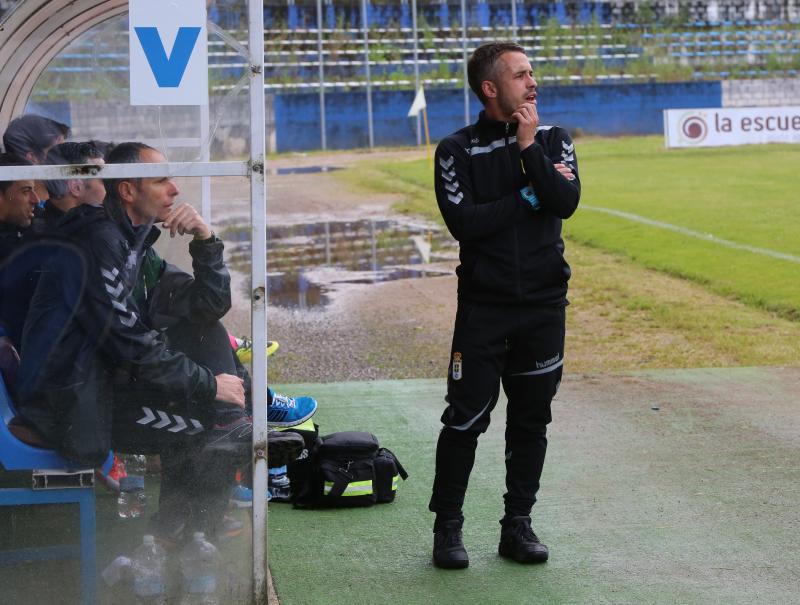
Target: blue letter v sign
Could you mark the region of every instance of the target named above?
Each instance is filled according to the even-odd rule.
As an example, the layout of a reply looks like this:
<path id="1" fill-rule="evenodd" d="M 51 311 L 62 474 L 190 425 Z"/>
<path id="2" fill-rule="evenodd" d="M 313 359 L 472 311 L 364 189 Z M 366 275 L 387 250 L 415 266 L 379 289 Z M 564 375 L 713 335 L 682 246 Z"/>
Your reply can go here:
<path id="1" fill-rule="evenodd" d="M 158 84 L 162 88 L 174 88 L 179 86 L 198 38 L 201 28 L 197 27 L 179 27 L 170 57 L 168 58 L 157 28 L 153 27 L 134 27 L 135 31 Z"/>

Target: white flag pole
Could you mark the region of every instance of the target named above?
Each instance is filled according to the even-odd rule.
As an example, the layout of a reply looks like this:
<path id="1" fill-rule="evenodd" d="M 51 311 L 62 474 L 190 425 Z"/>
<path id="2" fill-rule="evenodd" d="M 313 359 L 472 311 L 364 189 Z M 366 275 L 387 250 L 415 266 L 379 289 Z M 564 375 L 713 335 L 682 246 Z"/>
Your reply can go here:
<path id="1" fill-rule="evenodd" d="M 418 117 L 421 111 L 423 119 L 425 135 L 427 157 L 430 165 L 432 162 L 430 139 L 427 115 L 427 106 L 423 88 L 420 85 L 408 113 L 408 117 Z"/>

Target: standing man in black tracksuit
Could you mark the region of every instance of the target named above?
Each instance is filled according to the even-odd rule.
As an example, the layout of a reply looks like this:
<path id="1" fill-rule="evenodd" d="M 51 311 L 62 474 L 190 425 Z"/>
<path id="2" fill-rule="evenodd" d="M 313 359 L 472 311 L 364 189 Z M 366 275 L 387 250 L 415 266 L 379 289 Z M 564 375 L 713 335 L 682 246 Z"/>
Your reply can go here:
<path id="1" fill-rule="evenodd" d="M 570 269 L 564 258 L 561 222 L 575 212 L 581 194 L 573 143 L 564 129 L 540 125 L 536 104 L 537 84 L 523 48 L 511 43 L 487 43 L 476 49 L 468 63 L 468 82 L 485 107 L 477 122 L 441 140 L 435 157 L 435 188 L 439 208 L 452 235 L 459 241 L 458 304 L 449 369 L 447 402 L 436 452 L 436 473 L 429 508 L 435 513 L 433 563 L 442 568 L 467 568 L 469 560 L 461 538 L 462 508 L 479 435 L 486 431 L 502 384 L 508 399 L 505 455 L 506 473 L 505 514 L 501 521 L 500 555 L 521 563 L 544 562 L 549 552 L 532 531 L 530 513 L 535 500 L 546 452 L 546 426 L 551 420 L 550 406 L 561 379 L 564 347 L 566 295 Z"/>

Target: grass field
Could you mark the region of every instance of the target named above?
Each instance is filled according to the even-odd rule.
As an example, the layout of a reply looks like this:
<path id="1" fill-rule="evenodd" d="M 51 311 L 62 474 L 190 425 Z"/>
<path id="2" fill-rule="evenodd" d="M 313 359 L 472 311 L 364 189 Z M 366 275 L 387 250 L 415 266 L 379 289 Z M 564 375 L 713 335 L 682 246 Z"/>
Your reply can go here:
<path id="1" fill-rule="evenodd" d="M 579 139 L 576 146 L 583 190 L 580 209 L 564 226 L 569 259 L 575 270 L 573 286 L 581 286 L 578 304 L 610 305 L 628 321 L 628 329 L 649 331 L 654 324 L 665 326 L 685 340 L 719 339 L 718 355 L 708 354 L 699 365 L 759 365 L 763 363 L 797 363 L 800 359 L 796 340 L 786 334 L 795 332 L 800 318 L 800 222 L 794 216 L 800 201 L 796 173 L 800 160 L 800 145 L 772 145 L 709 149 L 665 150 L 662 137 L 629 137 L 613 139 Z M 341 176 L 351 182 L 403 193 L 407 198 L 395 209 L 441 221 L 433 196 L 431 169 L 425 160 L 364 165 Z M 689 367 L 666 354 L 654 367 Z M 693 294 L 677 292 L 681 280 L 694 283 Z M 697 287 L 717 297 L 698 300 Z M 679 278 L 678 282 L 666 281 L 657 274 Z M 754 310 L 744 314 L 741 304 Z M 730 354 L 736 351 L 746 352 L 744 357 Z"/>

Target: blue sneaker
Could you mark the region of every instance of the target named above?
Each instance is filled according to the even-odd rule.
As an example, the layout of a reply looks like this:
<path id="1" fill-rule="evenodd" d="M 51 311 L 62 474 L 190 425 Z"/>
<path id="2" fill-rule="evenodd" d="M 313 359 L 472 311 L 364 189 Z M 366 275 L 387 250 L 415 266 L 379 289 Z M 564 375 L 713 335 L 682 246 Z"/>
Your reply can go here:
<path id="1" fill-rule="evenodd" d="M 269 470 L 269 477 L 267 493 L 267 501 L 287 502 L 291 500 L 291 484 L 287 474 L 287 468 L 284 466 Z M 228 503 L 238 508 L 252 508 L 253 494 L 251 489 L 242 485 L 237 485 L 233 490 Z"/>
<path id="2" fill-rule="evenodd" d="M 301 424 L 313 416 L 317 409 L 317 403 L 315 399 L 311 397 L 289 397 L 282 395 L 276 393 L 268 388 L 268 425 L 272 427 L 292 427 Z"/>
<path id="3" fill-rule="evenodd" d="M 242 485 L 236 485 L 233 490 L 229 499 L 230 504 L 238 508 L 251 508 L 252 506 L 253 495 L 251 489 Z"/>
<path id="4" fill-rule="evenodd" d="M 267 497 L 268 501 L 283 502 L 287 502 L 291 500 L 291 484 L 288 475 L 288 470 L 286 466 L 269 469 Z"/>

